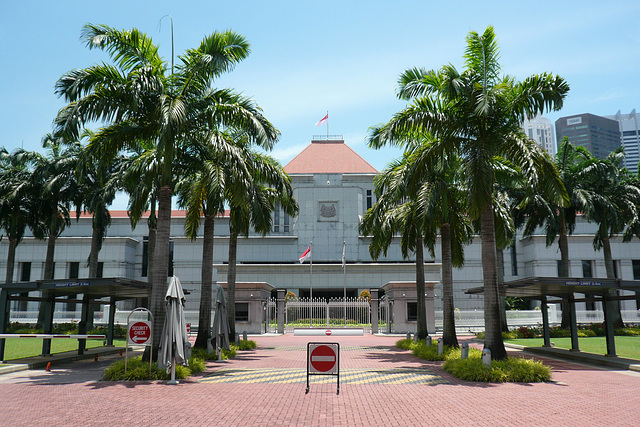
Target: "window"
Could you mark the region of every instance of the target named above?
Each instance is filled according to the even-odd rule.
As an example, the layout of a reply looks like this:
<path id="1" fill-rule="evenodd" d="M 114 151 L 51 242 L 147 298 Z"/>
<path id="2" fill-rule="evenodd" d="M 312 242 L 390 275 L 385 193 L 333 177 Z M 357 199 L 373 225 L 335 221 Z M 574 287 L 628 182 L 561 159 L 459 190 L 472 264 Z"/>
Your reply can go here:
<path id="1" fill-rule="evenodd" d="M 562 270 L 562 260 L 557 260 L 557 276 L 559 277 L 563 277 Z"/>
<path id="2" fill-rule="evenodd" d="M 511 265 L 512 273 L 510 273 L 514 276 L 518 276 L 517 259 L 517 254 L 516 249 L 514 244 L 511 248 Z"/>
<path id="3" fill-rule="evenodd" d="M 104 263 L 105 262 L 98 262 L 97 267 L 96 277 L 98 278 L 102 278 L 103 277 Z"/>
<path id="4" fill-rule="evenodd" d="M 249 321 L 249 303 L 236 303 L 235 306 L 235 320 L 238 321 L 242 321 L 246 322 Z"/>
<path id="5" fill-rule="evenodd" d="M 72 279 L 76 279 L 79 278 L 79 262 L 70 262 L 68 268 L 68 278 Z"/>
<path id="6" fill-rule="evenodd" d="M 416 321 L 418 320 L 417 309 L 417 302 L 407 302 L 407 321 Z"/>
<path id="7" fill-rule="evenodd" d="M 280 204 L 276 202 L 274 208 L 273 232 L 276 233 L 280 232 Z"/>
<path id="8" fill-rule="evenodd" d="M 592 268 L 592 261 L 590 260 L 582 260 L 582 265 L 583 277 L 586 278 L 591 278 L 593 277 Z"/>
<path id="9" fill-rule="evenodd" d="M 372 208 L 373 200 L 372 194 L 372 190 L 366 190 L 366 209 L 368 210 Z"/>
<path id="10" fill-rule="evenodd" d="M 633 278 L 635 280 L 640 280 L 640 260 L 632 260 Z"/>
<path id="11" fill-rule="evenodd" d="M 22 262 L 21 265 L 21 272 L 20 281 L 25 282 L 29 282 L 31 279 L 31 262 Z"/>
<path id="12" fill-rule="evenodd" d="M 148 243 L 149 237 L 147 236 L 146 235 L 143 239 L 143 251 L 142 268 L 142 272 L 141 276 L 143 277 L 147 277 L 148 273 L 148 251 L 149 241 Z"/>
<path id="13" fill-rule="evenodd" d="M 284 215 L 283 228 L 283 232 L 288 233 L 289 231 L 289 223 L 290 219 L 288 214 L 284 212 L 283 217 Z"/>

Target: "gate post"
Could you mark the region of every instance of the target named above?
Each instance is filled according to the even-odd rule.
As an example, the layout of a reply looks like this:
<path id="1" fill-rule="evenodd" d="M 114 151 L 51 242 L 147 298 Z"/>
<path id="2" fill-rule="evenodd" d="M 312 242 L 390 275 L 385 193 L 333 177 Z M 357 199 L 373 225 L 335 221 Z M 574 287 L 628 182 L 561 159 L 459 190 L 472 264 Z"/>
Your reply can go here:
<path id="1" fill-rule="evenodd" d="M 370 289 L 371 301 L 370 312 L 371 326 L 372 334 L 377 334 L 378 330 L 379 312 L 378 314 L 379 306 L 378 289 Z"/>
<path id="2" fill-rule="evenodd" d="M 278 289 L 277 292 L 277 332 L 280 334 L 284 334 L 284 327 L 285 293 L 285 289 Z"/>

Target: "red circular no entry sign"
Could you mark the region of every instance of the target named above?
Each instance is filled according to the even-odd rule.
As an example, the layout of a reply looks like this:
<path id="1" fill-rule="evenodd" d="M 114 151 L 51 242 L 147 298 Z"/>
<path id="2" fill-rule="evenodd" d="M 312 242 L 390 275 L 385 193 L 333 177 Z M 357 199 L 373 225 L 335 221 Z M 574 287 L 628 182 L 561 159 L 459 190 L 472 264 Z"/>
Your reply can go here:
<path id="1" fill-rule="evenodd" d="M 336 363 L 337 359 L 335 351 L 331 346 L 322 345 L 315 348 L 311 353 L 310 358 L 310 362 L 312 366 L 316 371 L 321 372 L 325 372 L 329 371 L 333 369 Z"/>
<path id="2" fill-rule="evenodd" d="M 325 332 L 326 335 L 329 336 L 333 333 L 332 332 L 330 329 L 327 329 Z"/>
<path id="3" fill-rule="evenodd" d="M 146 322 L 139 321 L 131 324 L 129 328 L 129 341 L 135 344 L 140 344 L 138 345 L 146 344 L 149 340 L 151 336 L 151 329 L 150 325 Z"/>

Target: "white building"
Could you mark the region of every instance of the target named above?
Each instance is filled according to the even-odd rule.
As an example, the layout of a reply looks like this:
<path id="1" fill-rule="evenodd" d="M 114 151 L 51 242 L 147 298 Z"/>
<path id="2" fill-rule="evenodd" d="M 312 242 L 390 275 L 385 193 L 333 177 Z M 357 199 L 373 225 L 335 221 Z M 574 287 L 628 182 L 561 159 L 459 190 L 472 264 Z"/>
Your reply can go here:
<path id="1" fill-rule="evenodd" d="M 390 281 L 415 281 L 415 267 L 411 260 L 402 259 L 398 239 L 389 250 L 387 255 L 374 262 L 368 252 L 369 237 L 360 235 L 358 225 L 362 214 L 375 203 L 373 179 L 377 171 L 341 140 L 314 141 L 284 167 L 291 177 L 294 195 L 300 206 L 300 214 L 292 219 L 277 208 L 271 233 L 264 237 L 254 234 L 239 239 L 237 258 L 237 282 L 265 282 L 278 289 L 292 290 L 297 296 L 309 296 L 313 289 L 313 297 L 342 297 L 345 287 L 348 296 L 356 297 L 362 289 L 380 288 Z M 102 277 L 122 277 L 146 281 L 146 246 L 147 226 L 144 218 L 133 230 L 125 211 L 112 211 L 112 222 L 99 257 Z M 174 211 L 172 215 L 171 236 L 172 245 L 170 273 L 179 277 L 185 289 L 191 292 L 187 299 L 187 310 L 198 310 L 202 244 L 202 236 L 193 241 L 184 234 L 184 211 Z M 525 238 L 519 237 L 513 249 L 504 251 L 505 280 L 536 276 L 558 276 L 559 253 L 557 244 L 547 248 L 544 235 Z M 90 217 L 83 216 L 66 229 L 56 242 L 54 279 L 86 277 L 88 273 L 87 261 L 91 236 Z M 595 226 L 580 219 L 575 232 L 569 239 L 572 277 L 606 277 L 602 252 L 594 251 L 592 243 Z M 482 285 L 481 244 L 478 236 L 465 251 L 466 260 L 464 268 L 453 271 L 455 307 L 461 310 L 483 310 L 482 296 L 464 294 L 467 289 Z M 32 281 L 42 279 L 47 242 L 27 236 L 17 248 L 14 281 Z M 613 236 L 612 249 L 618 278 L 640 280 L 640 242 L 636 237 L 629 243 L 622 243 L 622 236 Z M 226 282 L 229 230 L 228 215 L 216 219 L 214 258 L 218 283 Z M 441 310 L 440 251 L 439 245 L 432 260 L 426 251 L 426 280 L 438 282 L 435 288 L 435 311 Z M 0 278 L 5 276 L 8 242 L 4 238 L 0 242 Z M 311 243 L 313 267 L 308 261 L 301 265 L 297 260 Z M 640 306 L 637 300 L 622 301 L 623 309 L 638 310 Z M 346 268 L 342 269 L 343 241 L 346 248 Z M 16 306 L 11 309 L 26 309 Z"/>
<path id="2" fill-rule="evenodd" d="M 539 115 L 529 120 L 525 120 L 522 125 L 523 130 L 528 138 L 534 141 L 548 152 L 550 156 L 554 157 L 557 151 L 556 147 L 555 134 L 553 126 L 549 120 Z"/>
<path id="3" fill-rule="evenodd" d="M 626 156 L 624 164 L 625 167 L 634 173 L 638 172 L 638 163 L 640 160 L 640 116 L 634 108 L 630 114 L 621 114 L 620 110 L 614 115 L 605 117 L 618 121 L 621 135 L 621 143 L 624 147 Z"/>

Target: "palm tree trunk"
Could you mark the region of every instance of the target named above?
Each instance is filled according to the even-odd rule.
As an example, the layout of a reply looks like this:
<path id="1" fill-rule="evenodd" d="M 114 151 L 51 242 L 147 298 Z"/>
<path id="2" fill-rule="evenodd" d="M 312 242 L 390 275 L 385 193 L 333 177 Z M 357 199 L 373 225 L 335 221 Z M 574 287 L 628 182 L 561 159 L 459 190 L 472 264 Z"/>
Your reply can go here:
<path id="1" fill-rule="evenodd" d="M 459 347 L 455 329 L 455 320 L 453 292 L 452 269 L 451 239 L 450 224 L 446 223 L 441 225 L 441 247 L 442 269 L 443 301 L 443 341 L 445 346 Z"/>
<path id="2" fill-rule="evenodd" d="M 51 231 L 47 241 L 47 249 L 45 261 L 44 278 L 46 280 L 52 280 L 54 277 L 54 262 L 55 248 L 56 234 Z M 45 316 L 45 304 L 41 302 L 39 306 L 39 310 L 36 328 L 43 328 L 44 324 Z M 43 290 L 41 297 L 46 298 L 48 297 L 48 292 Z"/>
<path id="3" fill-rule="evenodd" d="M 426 318 L 425 295 L 424 261 L 423 241 L 422 237 L 418 237 L 416 241 L 416 279 L 417 301 L 417 331 L 418 339 L 426 339 L 428 332 L 428 327 Z"/>
<path id="4" fill-rule="evenodd" d="M 236 273 L 237 242 L 237 233 L 232 229 L 230 232 L 228 262 L 227 287 L 227 305 L 228 321 L 230 329 L 230 333 L 231 341 L 235 339 L 236 330 L 235 325 L 235 295 Z"/>
<path id="5" fill-rule="evenodd" d="M 498 288 L 501 293 L 504 289 L 504 253 L 503 249 L 497 249 L 496 252 L 497 268 L 497 272 Z M 506 317 L 506 305 L 505 296 L 499 294 L 500 314 L 500 319 L 501 329 L 504 333 L 509 331 Z"/>
<path id="6" fill-rule="evenodd" d="M 212 299 L 213 264 L 214 242 L 214 225 L 215 215 L 205 215 L 204 222 L 203 250 L 202 255 L 201 280 L 201 288 L 199 312 L 198 332 L 194 347 L 206 349 L 208 343 L 211 338 L 210 329 L 211 321 Z"/>
<path id="7" fill-rule="evenodd" d="M 164 186 L 159 190 L 158 205 L 158 223 L 155 250 L 152 283 L 151 310 L 154 318 L 153 333 L 153 360 L 157 360 L 157 355 L 163 326 L 165 319 L 165 299 L 167 288 L 167 282 L 169 255 L 171 217 L 171 204 L 172 188 L 169 186 Z"/>
<path id="8" fill-rule="evenodd" d="M 567 278 L 570 276 L 569 255 L 568 240 L 566 223 L 563 209 L 560 214 L 560 224 L 559 247 L 561 258 L 561 276 Z M 565 329 L 569 329 L 571 325 L 570 306 L 568 302 L 563 302 L 561 305 L 561 328 Z"/>
<path id="9" fill-rule="evenodd" d="M 500 324 L 500 314 L 498 297 L 496 254 L 495 230 L 492 203 L 488 203 L 481 213 L 481 234 L 482 256 L 484 291 L 484 306 L 485 338 L 484 347 L 491 351 L 492 360 L 502 360 L 507 358 L 507 354 L 504 345 Z"/>
<path id="10" fill-rule="evenodd" d="M 5 282 L 8 284 L 13 283 L 13 279 L 15 264 L 15 257 L 18 240 L 17 238 L 9 237 L 9 245 L 8 250 L 6 271 Z"/>
<path id="11" fill-rule="evenodd" d="M 89 278 L 97 278 L 98 262 L 98 258 L 101 247 L 101 233 L 97 226 L 94 223 L 92 226 L 92 232 L 91 245 L 89 257 Z"/>
<path id="12" fill-rule="evenodd" d="M 615 279 L 615 269 L 613 260 L 609 235 L 605 231 L 602 235 L 602 239 L 604 259 L 607 278 L 611 279 Z M 613 324 L 618 328 L 624 327 L 624 326 L 621 314 L 620 301 L 615 300 L 610 302 L 613 309 L 612 318 Z"/>

